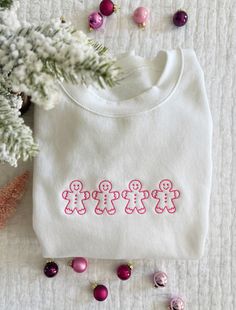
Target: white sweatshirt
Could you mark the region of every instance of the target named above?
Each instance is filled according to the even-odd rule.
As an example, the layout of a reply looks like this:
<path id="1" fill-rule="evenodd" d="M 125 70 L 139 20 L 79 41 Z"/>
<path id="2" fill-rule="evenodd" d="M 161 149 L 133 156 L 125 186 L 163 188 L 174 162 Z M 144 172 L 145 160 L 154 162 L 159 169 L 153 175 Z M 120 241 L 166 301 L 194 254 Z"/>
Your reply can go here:
<path id="1" fill-rule="evenodd" d="M 62 85 L 61 99 L 56 108 L 48 112 L 36 108 L 35 119 L 35 130 L 37 139 L 40 145 L 40 153 L 34 163 L 34 177 L 33 200 L 34 206 L 33 225 L 42 247 L 44 257 L 54 258 L 80 256 L 91 258 L 126 259 L 149 258 L 198 258 L 202 255 L 208 227 L 208 217 L 212 166 L 211 157 L 212 123 L 204 82 L 203 73 L 193 50 L 176 49 L 159 52 L 154 59 L 146 59 L 131 53 L 119 57 L 117 61 L 124 72 L 124 78 L 118 86 L 102 90 L 92 86 L 88 87 L 66 84 Z"/>

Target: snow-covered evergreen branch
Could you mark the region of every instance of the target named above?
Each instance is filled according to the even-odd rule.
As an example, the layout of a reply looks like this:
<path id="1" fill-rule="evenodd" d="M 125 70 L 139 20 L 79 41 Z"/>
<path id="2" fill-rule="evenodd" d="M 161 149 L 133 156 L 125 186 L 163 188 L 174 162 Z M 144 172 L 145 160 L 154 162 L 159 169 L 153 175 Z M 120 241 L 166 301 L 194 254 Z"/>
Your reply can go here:
<path id="1" fill-rule="evenodd" d="M 24 122 L 20 114 L 19 110 L 22 104 L 22 100 L 21 97 L 10 93 L 1 86 L 0 97 L 0 151 L 1 161 L 5 161 L 9 163 L 13 166 L 17 166 L 17 162 L 21 157 L 24 161 L 36 155 L 38 151 L 38 146 L 34 142 L 32 136 L 32 132 L 30 128 L 24 124 Z"/>
<path id="2" fill-rule="evenodd" d="M 11 31 L 3 25 L 0 25 L 0 73 L 5 77 L 10 77 L 13 92 L 23 92 L 31 97 L 34 103 L 42 106 L 47 109 L 53 108 L 57 100 L 55 96 L 58 92 L 58 86 L 54 79 L 63 80 L 68 82 L 89 84 L 96 81 L 102 88 L 105 85 L 113 86 L 117 78 L 118 69 L 116 67 L 113 60 L 105 53 L 101 53 L 101 48 L 97 45 L 92 44 L 85 34 L 79 31 L 75 31 L 71 26 L 64 23 L 55 22 L 41 26 L 26 26 L 18 28 L 17 31 Z"/>
<path id="3" fill-rule="evenodd" d="M 97 43 L 90 40 L 85 34 L 80 31 L 76 31 L 69 23 L 54 22 L 37 26 L 27 24 L 21 25 L 17 19 L 16 11 L 19 5 L 16 1 L 10 10 L 0 10 L 0 161 L 4 161 L 16 166 L 18 160 L 21 158 L 25 160 L 35 155 L 38 149 L 37 145 L 34 143 L 31 130 L 25 125 L 22 118 L 20 117 L 19 108 L 21 104 L 21 98 L 13 93 L 23 93 L 31 97 L 32 102 L 46 109 L 53 108 L 58 101 L 57 98 L 59 92 L 57 80 L 75 83 L 84 83 L 86 84 L 97 83 L 103 88 L 105 85 L 112 86 L 118 81 L 119 75 L 119 70 L 115 65 L 114 60 L 108 56 L 104 47 Z M 0 5 L 10 5 L 10 1 L 1 1 Z"/>

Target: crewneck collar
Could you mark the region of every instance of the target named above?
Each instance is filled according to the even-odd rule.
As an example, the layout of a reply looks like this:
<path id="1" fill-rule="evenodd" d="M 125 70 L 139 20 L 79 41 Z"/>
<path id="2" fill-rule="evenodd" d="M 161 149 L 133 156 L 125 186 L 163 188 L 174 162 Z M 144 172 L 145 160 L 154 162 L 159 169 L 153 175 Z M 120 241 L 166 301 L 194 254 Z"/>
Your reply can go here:
<path id="1" fill-rule="evenodd" d="M 155 58 L 150 59 L 139 56 L 132 51 L 128 53 L 124 53 L 116 56 L 117 64 L 123 72 L 123 78 L 118 87 L 122 87 L 122 93 L 124 98 L 119 98 L 119 89 L 113 88 L 107 88 L 103 90 L 96 88 L 93 84 L 88 87 L 65 83 L 60 84 L 67 96 L 75 103 L 84 109 L 97 114 L 110 117 L 118 117 L 135 115 L 146 111 L 151 110 L 164 103 L 172 96 L 178 86 L 183 70 L 183 51 L 179 48 L 171 50 L 160 50 Z M 155 70 L 158 76 L 152 85 L 148 85 L 148 88 L 140 93 L 140 89 L 149 83 L 147 81 L 152 74 L 152 81 L 155 77 Z M 132 75 L 140 75 L 142 82 L 140 85 L 132 85 Z M 124 97 L 125 91 L 127 91 L 127 97 Z M 128 96 L 131 91 L 133 96 Z M 115 97 L 112 93 L 116 93 Z M 135 90 L 136 94 L 133 94 Z"/>

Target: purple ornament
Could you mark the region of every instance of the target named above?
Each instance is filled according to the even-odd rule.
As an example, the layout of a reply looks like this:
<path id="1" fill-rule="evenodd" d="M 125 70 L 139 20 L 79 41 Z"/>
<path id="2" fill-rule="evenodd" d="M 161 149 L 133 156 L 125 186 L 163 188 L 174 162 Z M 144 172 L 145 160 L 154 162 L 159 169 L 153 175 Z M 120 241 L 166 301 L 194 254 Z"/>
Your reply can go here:
<path id="1" fill-rule="evenodd" d="M 103 301 L 107 298 L 108 294 L 108 288 L 107 290 L 106 286 L 99 284 L 100 285 L 96 285 L 96 287 L 94 289 L 93 294 L 95 299 L 99 301 Z"/>
<path id="2" fill-rule="evenodd" d="M 171 299 L 170 302 L 169 306 L 169 310 L 184 310 L 185 304 L 184 306 L 184 301 L 179 297 L 175 297 Z"/>
<path id="3" fill-rule="evenodd" d="M 95 30 L 100 28 L 103 24 L 103 17 L 101 13 L 99 12 L 94 12 L 89 15 L 88 19 L 90 30 Z"/>
<path id="4" fill-rule="evenodd" d="M 44 273 L 47 277 L 52 278 L 52 277 L 56 276 L 56 273 L 57 275 L 59 269 L 57 264 L 55 262 L 51 261 L 49 262 L 47 262 L 44 267 Z"/>
<path id="5" fill-rule="evenodd" d="M 127 264 L 126 265 L 124 264 L 125 265 L 120 265 L 117 269 L 117 276 L 122 280 L 126 280 L 130 278 L 132 271 L 132 266 Z"/>
<path id="6" fill-rule="evenodd" d="M 155 273 L 153 277 L 153 279 L 155 287 L 165 287 L 167 283 L 168 278 L 166 274 L 167 273 L 161 272 L 163 271 L 159 271 Z"/>
<path id="7" fill-rule="evenodd" d="M 173 17 L 173 24 L 174 22 L 175 26 L 180 27 L 184 26 L 187 22 L 188 20 L 188 16 L 186 12 L 182 10 L 180 10 L 176 12 Z"/>
<path id="8" fill-rule="evenodd" d="M 80 273 L 84 272 L 87 268 L 88 263 L 86 259 L 82 257 L 77 257 L 73 258 L 73 259 L 71 263 L 71 266 L 75 272 Z"/>

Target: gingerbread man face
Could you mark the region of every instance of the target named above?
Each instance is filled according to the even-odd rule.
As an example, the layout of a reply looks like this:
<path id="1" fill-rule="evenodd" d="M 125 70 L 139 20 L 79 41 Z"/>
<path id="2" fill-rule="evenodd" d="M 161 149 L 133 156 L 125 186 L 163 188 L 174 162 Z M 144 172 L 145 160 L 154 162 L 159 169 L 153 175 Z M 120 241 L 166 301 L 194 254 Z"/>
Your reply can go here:
<path id="1" fill-rule="evenodd" d="M 105 180 L 103 181 L 99 184 L 99 190 L 102 192 L 110 192 L 112 188 L 112 186 L 111 182 Z"/>
<path id="2" fill-rule="evenodd" d="M 165 191 L 169 191 L 171 190 L 173 186 L 171 181 L 167 179 L 165 179 L 161 181 L 159 185 L 160 190 Z"/>
<path id="3" fill-rule="evenodd" d="M 78 180 L 75 180 L 71 182 L 70 187 L 71 192 L 79 192 L 81 191 L 83 186 L 82 187 L 82 183 Z"/>
<path id="4" fill-rule="evenodd" d="M 132 191 L 140 191 L 142 187 L 142 185 L 140 181 L 138 180 L 132 180 L 129 185 L 129 189 Z"/>

